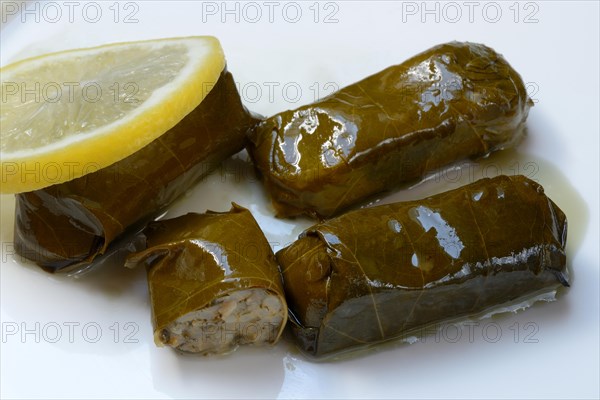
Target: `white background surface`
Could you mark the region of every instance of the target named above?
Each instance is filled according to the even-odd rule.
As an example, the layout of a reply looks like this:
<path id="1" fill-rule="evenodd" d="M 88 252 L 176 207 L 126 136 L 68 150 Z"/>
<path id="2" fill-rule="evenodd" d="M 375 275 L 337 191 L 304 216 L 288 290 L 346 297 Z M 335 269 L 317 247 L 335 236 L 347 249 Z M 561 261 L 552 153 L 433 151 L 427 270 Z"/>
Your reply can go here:
<path id="1" fill-rule="evenodd" d="M 533 173 L 569 217 L 569 262 L 574 272 L 572 288 L 555 303 L 536 304 L 532 309 L 482 323 L 471 331 L 464 329 L 455 343 L 456 328 L 411 345 L 387 346 L 348 361 L 320 364 L 308 362 L 285 341 L 270 349 L 243 349 L 226 358 L 211 359 L 181 356 L 153 345 L 144 271 L 129 271 L 110 265 L 77 279 L 50 275 L 23 263 L 12 254 L 13 196 L 1 196 L 1 240 L 2 244 L 1 291 L 1 398 L 183 398 L 292 397 L 459 398 L 480 397 L 595 398 L 599 397 L 599 258 L 598 253 L 599 123 L 599 8 L 597 2 L 476 2 L 469 16 L 469 6 L 460 1 L 451 5 L 415 2 L 333 2 L 326 4 L 276 2 L 273 6 L 257 1 L 262 17 L 255 23 L 256 7 L 229 2 L 227 8 L 239 11 L 224 15 L 222 2 L 133 2 L 117 5 L 120 12 L 116 23 L 112 2 L 97 2 L 103 14 L 95 24 L 93 10 L 83 13 L 83 1 L 75 9 L 70 23 L 67 7 L 63 2 L 54 2 L 63 14 L 56 23 L 56 11 L 39 4 L 39 23 L 35 14 L 17 15 L 1 26 L 1 65 L 40 53 L 112 42 L 187 35 L 213 35 L 219 38 L 248 108 L 268 115 L 312 101 L 319 86 L 321 96 L 330 92 L 331 82 L 341 87 L 437 44 L 455 39 L 486 43 L 502 53 L 522 75 L 537 102 L 529 117 L 530 134 L 513 157 L 521 169 L 530 161 L 539 167 Z M 225 210 L 232 200 L 251 208 L 276 250 L 293 239 L 309 222 L 275 220 L 261 188 L 245 164 L 228 163 L 228 169 L 215 172 L 170 212 L 171 217 L 189 210 Z M 412 198 L 452 186 L 444 182 L 413 191 L 398 192 L 386 200 Z M 134 23 L 123 23 L 124 16 L 135 10 Z M 298 22 L 291 24 L 297 7 L 303 12 Z M 3 13 L 9 3 L 20 8 L 22 2 L 2 2 Z M 98 326 L 103 332 L 92 344 Z M 423 6 L 439 12 L 424 14 Z M 54 340 L 57 326 L 61 327 L 61 336 Z M 294 90 L 299 87 L 303 94 L 298 100 Z M 333 11 L 331 24 L 323 21 Z M 16 326 L 18 334 L 6 334 Z M 315 23 L 315 7 L 320 11 Z"/>

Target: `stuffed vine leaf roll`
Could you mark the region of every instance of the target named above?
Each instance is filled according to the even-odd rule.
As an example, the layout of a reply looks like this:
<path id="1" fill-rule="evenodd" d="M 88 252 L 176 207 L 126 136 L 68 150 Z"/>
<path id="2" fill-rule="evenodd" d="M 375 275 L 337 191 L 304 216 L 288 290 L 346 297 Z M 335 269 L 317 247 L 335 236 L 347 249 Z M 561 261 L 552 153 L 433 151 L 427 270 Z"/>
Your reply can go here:
<path id="1" fill-rule="evenodd" d="M 148 282 L 151 299 L 155 341 L 159 346 L 168 345 L 181 351 L 206 354 L 225 353 L 234 349 L 239 344 L 272 344 L 278 340 L 287 320 L 287 310 L 280 272 L 271 248 L 260 228 L 247 209 L 234 205 L 229 213 L 188 214 L 177 218 L 151 223 L 144 231 L 147 241 L 147 250 L 130 256 L 127 263 L 130 267 L 145 263 L 148 268 Z"/>
<path id="2" fill-rule="evenodd" d="M 68 182 L 16 196 L 15 240 L 16 250 L 24 257 L 34 261 L 48 272 L 67 271 L 87 265 L 97 256 L 105 252 L 112 241 L 127 230 L 130 226 L 147 222 L 225 159 L 244 148 L 246 130 L 257 121 L 242 104 L 232 76 L 229 72 L 224 70 L 217 82 L 207 83 L 206 90 L 211 90 L 201 104 L 170 130 L 134 154 L 110 166 Z"/>
<path id="3" fill-rule="evenodd" d="M 491 179 L 484 179 L 463 187 L 419 201 L 404 202 L 357 210 L 311 227 L 293 244 L 276 254 L 282 269 L 293 331 L 301 349 L 314 357 L 328 356 L 338 352 L 407 335 L 432 324 L 489 311 L 500 305 L 554 291 L 561 286 L 568 286 L 565 251 L 567 228 L 566 216 L 545 194 L 540 185 L 522 176 L 501 176 Z"/>
<path id="4" fill-rule="evenodd" d="M 499 149 L 514 145 L 522 136 L 531 103 L 521 78 L 503 57 L 490 48 L 480 44 L 452 42 L 432 48 L 400 64 L 386 69 L 314 103 L 270 117 L 257 125 L 250 135 L 249 151 L 271 197 L 279 217 L 286 217 L 304 213 L 320 217 L 328 217 L 338 214 L 348 207 L 373 195 L 392 188 L 403 182 L 414 180 L 437 168 L 468 157 L 482 156 Z"/>

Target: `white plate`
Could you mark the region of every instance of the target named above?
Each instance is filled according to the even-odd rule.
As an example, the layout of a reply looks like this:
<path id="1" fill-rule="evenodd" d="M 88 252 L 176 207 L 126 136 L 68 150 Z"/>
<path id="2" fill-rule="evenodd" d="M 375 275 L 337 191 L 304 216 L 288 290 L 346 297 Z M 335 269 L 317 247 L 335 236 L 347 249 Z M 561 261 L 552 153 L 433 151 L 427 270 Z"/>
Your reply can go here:
<path id="1" fill-rule="evenodd" d="M 266 115 L 306 103 L 441 42 L 463 40 L 486 43 L 502 53 L 522 75 L 537 103 L 530 115 L 530 135 L 515 153 L 483 161 L 494 168 L 476 170 L 491 175 L 496 167 L 509 174 L 519 171 L 538 179 L 569 217 L 568 260 L 574 272 L 573 287 L 555 303 L 537 304 L 530 309 L 459 330 L 452 326 L 411 345 L 389 345 L 344 362 L 314 364 L 304 359 L 285 341 L 270 349 L 242 349 L 225 358 L 211 359 L 181 356 L 153 345 L 144 273 L 110 265 L 77 279 L 51 275 L 21 263 L 12 250 L 14 197 L 1 196 L 1 232 L 2 254 L 1 281 L 1 398 L 103 398 L 372 397 L 492 397 L 597 398 L 599 369 L 598 176 L 599 7 L 597 2 L 427 2 L 256 2 L 252 3 L 192 2 L 27 2 L 27 14 L 11 15 L 24 7 L 22 2 L 4 1 L 2 7 L 1 65 L 44 52 L 123 41 L 162 37 L 210 34 L 220 38 L 247 107 Z M 266 197 L 247 164 L 229 161 L 223 171 L 216 171 L 169 212 L 170 217 L 188 211 L 225 210 L 233 200 L 251 209 L 276 250 L 296 237 L 309 222 L 273 219 Z M 395 194 L 382 201 L 414 198 L 456 185 L 447 179 Z"/>

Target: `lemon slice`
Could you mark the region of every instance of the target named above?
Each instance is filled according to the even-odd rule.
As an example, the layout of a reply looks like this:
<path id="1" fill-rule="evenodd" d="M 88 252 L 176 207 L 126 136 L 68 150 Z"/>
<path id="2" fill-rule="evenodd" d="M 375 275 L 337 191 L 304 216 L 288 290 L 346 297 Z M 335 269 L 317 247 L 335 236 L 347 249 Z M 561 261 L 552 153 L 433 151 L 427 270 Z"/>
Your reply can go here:
<path id="1" fill-rule="evenodd" d="M 73 179 L 107 166 L 128 156 L 149 143 L 171 128 L 200 103 L 218 79 L 225 65 L 225 60 L 219 41 L 212 37 L 188 37 L 135 42 L 121 43 L 49 54 L 17 62 L 0 69 L 0 133 L 1 193 L 16 193 L 34 190 Z"/>

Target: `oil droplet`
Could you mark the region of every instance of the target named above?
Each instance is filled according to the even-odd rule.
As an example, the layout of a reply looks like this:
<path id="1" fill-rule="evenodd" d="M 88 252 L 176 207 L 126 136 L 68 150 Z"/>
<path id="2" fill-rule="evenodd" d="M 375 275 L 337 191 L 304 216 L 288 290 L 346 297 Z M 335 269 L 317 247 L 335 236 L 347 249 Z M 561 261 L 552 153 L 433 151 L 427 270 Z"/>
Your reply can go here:
<path id="1" fill-rule="evenodd" d="M 432 261 L 429 257 L 425 256 L 420 256 L 415 253 L 413 253 L 411 260 L 412 265 L 416 268 L 420 268 L 423 272 L 428 272 L 432 270 L 434 265 Z"/>
<path id="2" fill-rule="evenodd" d="M 388 220 L 388 226 L 393 232 L 400 233 L 401 231 L 401 225 L 397 220 L 393 219 L 392 218 L 389 222 Z"/>
<path id="3" fill-rule="evenodd" d="M 497 198 L 504 198 L 505 196 L 504 190 L 500 187 L 498 187 L 496 188 L 497 194 Z"/>
<path id="4" fill-rule="evenodd" d="M 416 254 L 414 252 L 411 259 L 411 261 L 413 266 L 418 268 L 419 264 L 418 263 L 418 258 Z"/>

